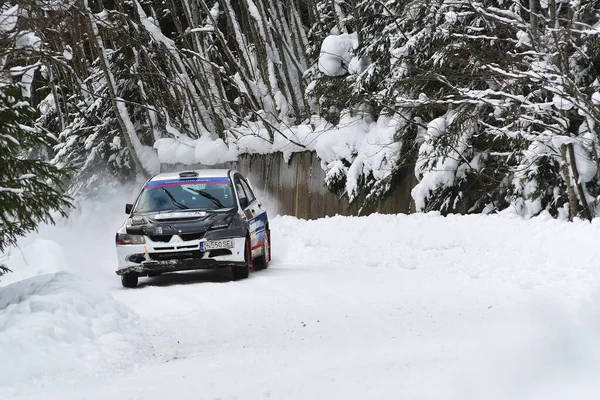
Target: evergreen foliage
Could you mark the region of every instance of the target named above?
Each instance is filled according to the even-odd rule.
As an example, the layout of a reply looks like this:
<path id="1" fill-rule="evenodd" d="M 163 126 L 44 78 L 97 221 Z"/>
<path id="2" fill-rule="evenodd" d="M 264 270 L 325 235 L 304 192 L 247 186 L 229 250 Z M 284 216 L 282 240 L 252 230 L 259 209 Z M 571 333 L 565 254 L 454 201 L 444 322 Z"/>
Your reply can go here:
<path id="1" fill-rule="evenodd" d="M 20 96 L 20 88 L 13 85 L 0 88 L 0 158 L 0 220 L 0 251 L 4 251 L 7 246 L 16 244 L 17 238 L 35 229 L 40 222 L 53 222 L 56 215 L 65 215 L 65 208 L 71 204 L 60 187 L 67 175 L 66 171 L 49 162 L 31 156 L 32 150 L 41 148 L 54 141 L 50 133 L 45 133 L 31 126 L 34 119 L 34 110 L 25 102 L 16 99 Z"/>
<path id="2" fill-rule="evenodd" d="M 326 120 L 333 128 L 347 129 L 347 121 L 361 119 L 367 125 L 387 120 L 397 129 L 393 138 L 385 138 L 366 154 L 354 148 L 354 142 L 324 163 L 330 190 L 368 205 L 382 199 L 411 165 L 419 182 L 412 193 L 417 211 L 466 212 L 493 212 L 510 208 L 527 217 L 546 211 L 557 217 L 594 216 L 600 203 L 600 182 L 598 149 L 600 88 L 600 1 L 428 0 L 334 0 L 143 0 L 121 1 L 84 0 L 57 2 L 19 1 L 19 20 L 15 27 L 0 27 L 0 78 L 22 85 L 24 99 L 37 108 L 36 130 L 51 133 L 57 140 L 42 139 L 55 166 L 76 168 L 70 184 L 77 191 L 91 191 L 100 173 L 109 173 L 119 180 L 156 173 L 159 165 L 153 146 L 160 138 L 224 140 L 225 144 L 243 127 L 252 132 L 257 125 L 270 133 L 263 139 L 272 141 L 280 128 Z M 344 37 L 352 44 L 351 57 L 343 60 L 342 69 L 331 74 L 319 67 L 325 40 Z M 3 13 L 14 6 L 7 2 L 0 9 Z M 28 73 L 15 73 L 13 68 L 27 68 Z"/>

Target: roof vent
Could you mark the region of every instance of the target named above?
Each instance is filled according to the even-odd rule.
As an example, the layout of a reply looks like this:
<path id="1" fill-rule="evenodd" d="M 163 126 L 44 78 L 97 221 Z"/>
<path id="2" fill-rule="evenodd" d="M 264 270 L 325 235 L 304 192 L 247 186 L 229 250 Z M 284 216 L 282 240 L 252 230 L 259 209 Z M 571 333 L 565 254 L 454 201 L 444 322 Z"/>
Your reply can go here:
<path id="1" fill-rule="evenodd" d="M 179 173 L 179 177 L 182 178 L 193 178 L 198 176 L 198 173 L 194 171 L 186 171 Z"/>

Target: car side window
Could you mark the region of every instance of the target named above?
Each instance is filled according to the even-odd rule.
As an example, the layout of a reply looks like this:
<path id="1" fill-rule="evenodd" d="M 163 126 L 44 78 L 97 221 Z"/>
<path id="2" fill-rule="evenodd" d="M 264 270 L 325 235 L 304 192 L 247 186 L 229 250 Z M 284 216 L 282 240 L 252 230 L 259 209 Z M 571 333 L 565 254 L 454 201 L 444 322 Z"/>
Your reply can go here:
<path id="1" fill-rule="evenodd" d="M 256 198 L 250 187 L 245 180 L 241 179 L 242 186 L 244 187 L 245 191 L 247 194 L 249 203 L 253 202 Z"/>
<path id="2" fill-rule="evenodd" d="M 245 203 L 246 207 L 249 203 L 246 193 L 242 184 L 239 178 L 235 178 L 235 185 L 238 198 L 241 205 L 244 206 Z"/>

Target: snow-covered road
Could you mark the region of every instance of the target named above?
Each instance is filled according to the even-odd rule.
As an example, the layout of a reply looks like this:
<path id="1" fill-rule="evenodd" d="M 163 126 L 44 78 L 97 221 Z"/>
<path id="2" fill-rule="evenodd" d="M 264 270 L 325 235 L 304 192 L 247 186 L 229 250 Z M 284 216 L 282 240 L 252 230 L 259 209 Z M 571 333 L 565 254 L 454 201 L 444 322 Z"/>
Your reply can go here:
<path id="1" fill-rule="evenodd" d="M 565 223 L 543 218 L 527 221 L 505 217 L 412 215 L 331 218 L 306 222 L 289 217 L 277 217 L 272 220 L 274 259 L 268 270 L 254 273 L 246 281 L 230 282 L 225 272 L 201 272 L 144 279 L 138 289 L 123 289 L 114 272 L 113 232 L 123 216 L 109 210 L 121 209 L 119 201 L 87 205 L 86 211 L 58 227 L 47 227 L 23 242 L 23 255 L 14 252 L 10 258 L 17 272 L 0 282 L 0 399 L 327 399 L 546 399 L 598 398 L 597 372 L 600 368 L 600 315 L 597 304 L 600 224 Z"/>

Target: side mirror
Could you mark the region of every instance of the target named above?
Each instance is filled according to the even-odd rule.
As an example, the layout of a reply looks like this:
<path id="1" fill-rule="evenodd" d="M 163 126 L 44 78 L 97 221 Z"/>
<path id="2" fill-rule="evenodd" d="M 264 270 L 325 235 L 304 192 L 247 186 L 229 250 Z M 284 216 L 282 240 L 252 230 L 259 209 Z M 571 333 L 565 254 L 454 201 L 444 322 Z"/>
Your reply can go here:
<path id="1" fill-rule="evenodd" d="M 126 204 L 125 207 L 125 212 L 126 214 L 130 214 L 132 210 L 133 206 L 133 204 Z"/>

